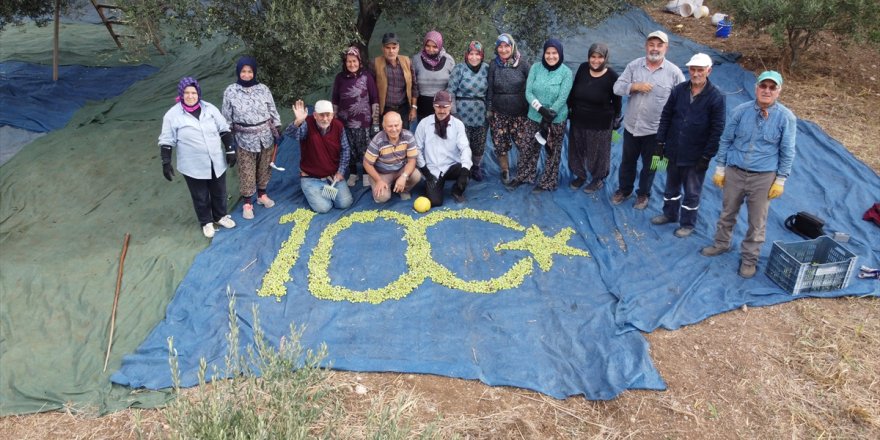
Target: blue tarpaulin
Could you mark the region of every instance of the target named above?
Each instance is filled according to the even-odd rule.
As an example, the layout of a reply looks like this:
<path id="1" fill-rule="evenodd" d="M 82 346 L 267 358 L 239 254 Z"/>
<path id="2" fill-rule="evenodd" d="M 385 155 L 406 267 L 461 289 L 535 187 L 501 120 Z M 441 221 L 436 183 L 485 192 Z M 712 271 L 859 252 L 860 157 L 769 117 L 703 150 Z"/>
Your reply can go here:
<path id="1" fill-rule="evenodd" d="M 257 206 L 255 220 L 242 220 L 239 205 L 233 215 L 237 228 L 219 231 L 208 249 L 200 253 L 167 309 L 167 315 L 135 353 L 127 356 L 111 380 L 124 385 L 157 389 L 171 386 L 166 339 L 173 336 L 184 387 L 196 384 L 200 357 L 222 368 L 226 347 L 228 289 L 236 294 L 236 313 L 244 346 L 253 340 L 251 307 L 256 304 L 268 339 L 276 345 L 292 324 L 307 326 L 301 341 L 308 348 L 326 342 L 332 367 L 345 370 L 429 373 L 533 389 L 558 398 L 582 394 L 591 399 L 610 399 L 627 389 L 662 389 L 666 386 L 653 365 L 642 333 L 659 328 L 674 329 L 744 305 L 767 306 L 806 296 L 879 295 L 878 282 L 854 279 L 847 289 L 792 297 L 763 274 L 773 241 L 802 240 L 782 226 L 784 218 L 798 211 L 809 211 L 827 220 L 827 229 L 846 232 L 853 238 L 845 246 L 857 255 L 859 263 L 876 267 L 880 261 L 880 236 L 876 227 L 860 218 L 880 193 L 880 177 L 810 122 L 799 120 L 795 164 L 784 195 L 771 203 L 767 233 L 757 276 L 747 280 L 739 277 L 737 251 L 713 258 L 701 257 L 698 249 L 711 243 L 720 209 L 720 190 L 707 182 L 694 235 L 682 240 L 673 236 L 674 225 L 653 226 L 648 219 L 659 213 L 664 173 L 657 173 L 652 202 L 645 211 L 633 210 L 631 203 L 611 206 L 621 148 L 619 139 L 612 144 L 612 171 L 604 189 L 592 196 L 567 187 L 570 174 L 564 164 L 559 190 L 533 195 L 526 186 L 509 192 L 500 183 L 492 153 L 486 155 L 487 180 L 469 185 L 466 204 L 452 202 L 423 214 L 413 212 L 411 202 L 394 198 L 386 205 L 375 205 L 367 187 L 354 187 L 355 204 L 347 210 L 312 216 L 298 186 L 298 144 L 287 138 L 276 161 L 288 170 L 274 173 L 268 191 L 278 204 L 270 210 Z M 630 11 L 564 42 L 570 60 L 585 60 L 587 47 L 594 41 L 609 42 L 612 66 L 621 73 L 627 61 L 644 54 L 644 37 L 657 27 L 642 11 Z M 716 63 L 710 79 L 725 93 L 728 109 L 753 97 L 755 78 L 726 56 L 673 35 L 668 59 L 680 66 L 697 50 L 711 55 Z M 259 297 L 266 273 L 278 256 L 295 258 L 283 296 Z M 733 238 L 741 241 L 746 226 L 743 209 Z M 496 292 L 486 280 L 504 278 Z"/>

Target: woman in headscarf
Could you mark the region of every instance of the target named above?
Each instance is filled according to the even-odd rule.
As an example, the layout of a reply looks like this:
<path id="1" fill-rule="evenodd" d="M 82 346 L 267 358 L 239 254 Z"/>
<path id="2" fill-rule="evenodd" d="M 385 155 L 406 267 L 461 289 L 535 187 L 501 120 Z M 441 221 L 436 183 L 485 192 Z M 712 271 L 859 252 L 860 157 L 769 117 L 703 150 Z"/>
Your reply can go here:
<path id="1" fill-rule="evenodd" d="M 447 89 L 449 79 L 455 64 L 453 57 L 447 53 L 443 47 L 443 37 L 438 31 L 432 30 L 425 35 L 423 47 L 420 53 L 413 57 L 413 66 L 418 86 L 417 109 L 417 120 L 433 115 L 433 99 L 436 92 Z"/>
<path id="2" fill-rule="evenodd" d="M 197 81 L 191 77 L 183 77 L 177 87 L 177 103 L 166 112 L 163 118 L 162 130 L 158 139 L 164 177 L 171 182 L 175 173 L 171 163 L 172 150 L 176 150 L 177 169 L 184 177 L 192 197 L 193 205 L 204 235 L 210 239 L 215 235 L 215 223 L 225 228 L 232 228 L 236 224 L 227 213 L 227 196 L 225 176 L 227 164 L 231 167 L 236 163 L 236 152 L 232 146 L 233 136 L 227 122 L 219 110 L 211 104 L 201 100 L 201 90 Z"/>
<path id="3" fill-rule="evenodd" d="M 526 132 L 528 104 L 525 98 L 525 91 L 530 69 L 530 65 L 521 55 L 512 36 L 504 32 L 495 41 L 495 57 L 489 66 L 487 82 L 487 117 L 491 131 L 494 148 L 501 172 L 501 179 L 504 184 L 510 184 L 509 160 L 508 155 L 515 141 L 518 148 L 522 150 L 532 143 L 532 134 Z"/>
<path id="4" fill-rule="evenodd" d="M 613 93 L 613 86 L 618 77 L 617 73 L 608 66 L 608 46 L 603 43 L 595 43 L 589 48 L 587 61 L 581 64 L 576 74 L 568 100 L 570 125 L 568 157 L 568 164 L 573 176 L 570 188 L 579 189 L 586 181 L 588 171 L 592 181 L 583 189 L 587 193 L 593 193 L 604 187 L 604 180 L 609 174 L 612 130 L 619 128 L 621 119 L 621 97 Z"/>
<path id="5" fill-rule="evenodd" d="M 273 159 L 274 152 L 280 139 L 281 121 L 271 92 L 268 87 L 257 80 L 258 65 L 253 57 L 245 56 L 237 61 L 236 70 L 237 81 L 226 88 L 223 98 L 222 113 L 231 127 L 234 134 L 239 162 L 239 188 L 243 201 L 242 215 L 244 219 L 254 219 L 253 203 L 256 195 L 256 203 L 268 208 L 273 207 L 275 203 L 265 192 L 271 176 L 270 164 Z"/>
<path id="6" fill-rule="evenodd" d="M 358 178 L 357 164 L 362 162 L 368 145 L 371 139 L 379 130 L 379 109 L 378 92 L 375 80 L 365 69 L 360 51 L 356 46 L 351 46 L 343 53 L 342 62 L 342 71 L 336 75 L 333 85 L 331 99 L 336 117 L 342 121 L 351 150 L 351 160 L 349 164 L 349 171 L 348 186 L 355 186 Z"/>
<path id="7" fill-rule="evenodd" d="M 529 74 L 526 90 L 526 99 L 530 106 L 528 113 L 529 122 L 528 133 L 541 133 L 547 151 L 544 172 L 532 192 L 551 191 L 557 189 L 563 137 L 568 110 L 566 102 L 572 86 L 573 78 L 572 72 L 564 63 L 563 46 L 559 40 L 549 39 L 544 43 L 542 62 L 533 66 Z M 541 143 L 531 141 L 522 151 L 519 170 L 516 178 L 510 185 L 515 186 L 524 183 L 534 184 L 537 176 L 537 163 L 540 158 Z"/>
<path id="8" fill-rule="evenodd" d="M 488 84 L 488 65 L 483 62 L 484 56 L 484 50 L 482 44 L 478 41 L 471 41 L 468 45 L 465 55 L 465 61 L 456 65 L 452 72 L 449 83 L 448 90 L 455 98 L 455 115 L 463 122 L 472 153 L 473 164 L 470 171 L 470 176 L 477 181 L 483 181 L 483 176 L 480 164 L 485 149 L 487 128 L 485 115 L 487 107 L 485 101 Z"/>

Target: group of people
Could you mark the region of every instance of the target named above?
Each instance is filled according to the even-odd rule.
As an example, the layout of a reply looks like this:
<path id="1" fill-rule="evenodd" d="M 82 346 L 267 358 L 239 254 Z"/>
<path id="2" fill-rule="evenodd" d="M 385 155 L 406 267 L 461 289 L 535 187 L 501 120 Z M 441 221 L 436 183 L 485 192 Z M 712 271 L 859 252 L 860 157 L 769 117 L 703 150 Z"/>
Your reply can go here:
<path id="1" fill-rule="evenodd" d="M 294 121 L 283 131 L 270 90 L 257 81 L 257 62 L 245 56 L 236 64 L 237 81 L 226 89 L 221 110 L 204 101 L 195 78 L 183 78 L 178 86 L 178 103 L 166 113 L 159 141 L 165 178 L 172 180 L 171 151 L 177 149 L 177 168 L 186 179 L 204 235 L 213 237 L 216 225 L 228 228 L 236 226 L 226 211 L 225 168 L 238 162 L 243 219 L 254 219 L 254 203 L 270 209 L 274 204 L 266 192 L 276 148 L 282 134 L 294 137 L 301 143 L 300 187 L 310 207 L 320 213 L 349 207 L 354 201 L 350 189 L 362 180 L 376 203 L 385 203 L 396 193 L 405 201 L 421 180 L 432 206 L 443 205 L 446 182 L 452 182 L 451 197 L 461 203 L 470 178 L 481 182 L 486 176 L 481 164 L 485 152 L 487 131 L 491 132 L 502 184 L 512 189 L 527 183 L 535 193 L 557 189 L 563 141 L 568 124 L 569 147 L 567 161 L 573 175 L 569 187 L 593 194 L 602 189 L 610 172 L 611 133 L 623 126 L 623 147 L 617 185 L 610 202 L 617 206 L 636 193 L 635 209 L 648 207 L 658 157 L 669 160 L 662 213 L 650 219 L 655 226 L 676 222 L 675 237 L 688 237 L 695 227 L 704 179 L 713 156 L 717 162 L 712 182 L 723 189 L 723 206 L 713 244 L 701 250 L 704 256 L 714 256 L 730 250 L 732 230 L 742 203 L 747 202 L 749 227 L 742 245 L 740 276 L 753 277 L 764 236 L 769 200 L 781 195 L 795 155 L 796 120 L 792 112 L 777 101 L 783 81 L 779 73 L 770 70 L 759 75 L 754 100 L 740 105 L 727 116 L 724 96 L 709 79 L 713 62 L 707 54 L 698 53 L 686 64 L 690 78 L 666 58 L 669 41 L 664 31 L 650 32 L 645 43 L 646 55 L 630 62 L 619 76 L 609 65 L 609 47 L 602 43 L 594 43 L 575 74 L 564 64 L 563 44 L 554 38 L 545 42 L 540 63 L 530 64 L 521 54 L 512 35 L 500 34 L 494 43 L 494 58 L 487 62 L 482 42 L 470 41 L 459 65 L 445 50 L 440 32 L 427 32 L 421 52 L 411 58 L 400 54 L 400 40 L 394 32 L 382 35 L 382 54 L 366 67 L 359 47 L 351 46 L 342 55 L 342 70 L 335 78 L 330 100 L 318 100 L 311 115 L 302 99 L 293 104 Z M 508 154 L 515 145 L 519 158 L 514 175 Z M 543 173 L 537 174 L 542 148 L 545 152 Z M 628 96 L 626 115 L 622 114 L 622 96 Z"/>

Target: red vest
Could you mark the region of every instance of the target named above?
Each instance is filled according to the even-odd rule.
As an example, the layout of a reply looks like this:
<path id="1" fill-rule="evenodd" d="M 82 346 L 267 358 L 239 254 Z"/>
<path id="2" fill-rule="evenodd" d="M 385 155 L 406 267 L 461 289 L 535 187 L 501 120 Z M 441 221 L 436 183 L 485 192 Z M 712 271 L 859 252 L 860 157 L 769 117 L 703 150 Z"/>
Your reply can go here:
<path id="1" fill-rule="evenodd" d="M 305 121 L 308 130 L 306 138 L 301 144 L 301 159 L 300 168 L 302 172 L 312 177 L 320 178 L 333 176 L 337 173 L 340 162 L 341 146 L 341 138 L 344 134 L 343 125 L 339 119 L 334 118 L 326 135 L 322 133 L 313 116 L 309 115 Z"/>

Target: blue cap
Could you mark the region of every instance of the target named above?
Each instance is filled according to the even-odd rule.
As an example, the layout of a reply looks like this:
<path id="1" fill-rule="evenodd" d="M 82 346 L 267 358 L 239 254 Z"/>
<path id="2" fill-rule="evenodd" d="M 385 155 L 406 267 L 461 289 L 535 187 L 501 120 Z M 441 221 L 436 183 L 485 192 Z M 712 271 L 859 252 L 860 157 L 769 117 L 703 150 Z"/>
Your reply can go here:
<path id="1" fill-rule="evenodd" d="M 770 80 L 774 82 L 779 86 L 782 86 L 783 82 L 783 79 L 780 73 L 776 71 L 763 71 L 757 79 L 757 83 L 760 83 L 765 80 Z"/>

